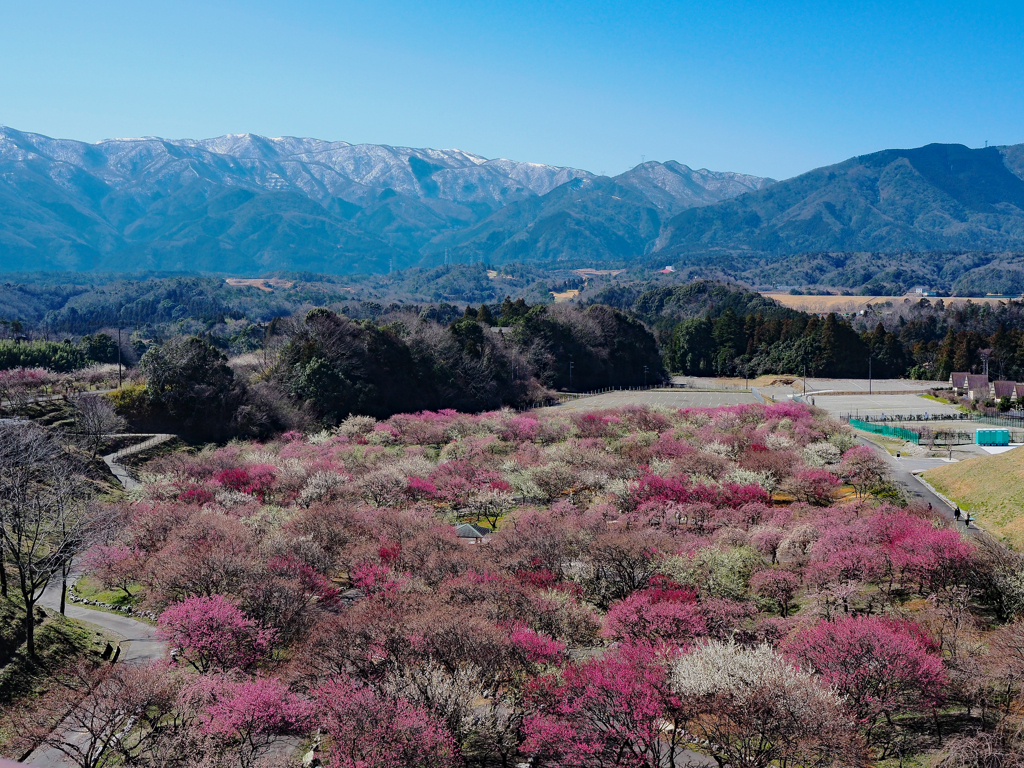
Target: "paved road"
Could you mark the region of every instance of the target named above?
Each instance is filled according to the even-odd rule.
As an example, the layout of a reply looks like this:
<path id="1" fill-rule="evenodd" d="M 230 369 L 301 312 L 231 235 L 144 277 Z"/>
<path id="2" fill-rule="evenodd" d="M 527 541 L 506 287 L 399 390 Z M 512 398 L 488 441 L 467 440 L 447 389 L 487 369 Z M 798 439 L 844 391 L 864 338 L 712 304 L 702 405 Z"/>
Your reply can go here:
<path id="1" fill-rule="evenodd" d="M 943 458 L 901 457 L 898 461 L 900 467 L 909 472 L 922 472 L 939 466 L 943 466 L 950 463 L 957 463 Z"/>
<path id="2" fill-rule="evenodd" d="M 924 506 L 931 504 L 933 510 L 949 521 L 955 521 L 952 508 L 941 498 L 921 482 L 913 472 L 947 463 L 940 459 L 897 459 L 871 440 L 858 433 L 857 440 L 862 444 L 872 448 L 886 461 L 893 480 L 905 488 L 912 503 Z M 967 530 L 961 522 L 956 527 L 972 535 L 983 535 L 984 532 L 973 525 Z"/>
<path id="3" fill-rule="evenodd" d="M 140 487 L 140 483 L 133 478 L 126 467 L 118 462 L 122 458 L 139 453 L 173 439 L 177 435 L 169 434 L 129 434 L 125 435 L 113 435 L 109 437 L 143 437 L 148 439 L 135 445 L 124 448 L 114 453 L 101 457 L 110 470 L 125 489 L 130 491 Z"/>
<path id="4" fill-rule="evenodd" d="M 94 625 L 121 639 L 122 653 L 118 659 L 131 662 L 147 662 L 165 657 L 167 646 L 156 638 L 156 627 L 123 615 L 90 609 L 68 602 L 65 608 L 65 616 Z M 44 592 L 40 602 L 43 607 L 54 612 L 59 611 L 61 587 L 60 579 L 55 579 Z"/>
<path id="5" fill-rule="evenodd" d="M 119 639 L 121 650 L 118 663 L 145 663 L 165 658 L 167 651 L 166 645 L 156 638 L 156 628 L 148 624 L 117 614 L 88 609 L 69 603 L 65 607 L 65 615 L 76 620 L 92 625 Z M 36 768 L 66 768 L 75 764 L 66 756 L 54 748 L 44 746 L 30 755 L 26 761 Z M 42 606 L 54 612 L 59 611 L 61 582 L 56 579 L 44 592 L 40 600 Z"/>

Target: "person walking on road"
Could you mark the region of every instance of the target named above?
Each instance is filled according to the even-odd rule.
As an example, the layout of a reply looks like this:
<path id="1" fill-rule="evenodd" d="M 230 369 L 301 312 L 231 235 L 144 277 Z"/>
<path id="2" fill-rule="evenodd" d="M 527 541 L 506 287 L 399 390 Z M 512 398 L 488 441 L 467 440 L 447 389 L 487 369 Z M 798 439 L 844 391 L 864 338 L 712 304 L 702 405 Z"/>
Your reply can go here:
<path id="1" fill-rule="evenodd" d="M 958 505 L 955 508 L 954 513 L 954 517 L 956 521 L 959 521 L 961 517 L 961 511 Z"/>
<path id="2" fill-rule="evenodd" d="M 965 522 L 965 527 L 969 528 L 971 523 L 971 516 L 969 512 L 966 513 Z"/>

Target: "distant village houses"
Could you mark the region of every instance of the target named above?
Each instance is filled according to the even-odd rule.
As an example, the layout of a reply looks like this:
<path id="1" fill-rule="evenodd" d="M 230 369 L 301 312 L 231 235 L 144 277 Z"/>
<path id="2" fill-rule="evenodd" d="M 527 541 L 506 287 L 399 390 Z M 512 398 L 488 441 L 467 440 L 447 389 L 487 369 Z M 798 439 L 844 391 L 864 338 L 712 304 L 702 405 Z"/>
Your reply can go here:
<path id="1" fill-rule="evenodd" d="M 1000 381 L 990 382 L 987 375 L 981 374 L 970 374 L 966 372 L 953 372 L 950 377 L 949 381 L 956 397 L 965 397 L 975 401 L 982 401 L 990 399 L 997 401 L 1007 398 L 1011 402 L 1024 402 L 1024 383 L 1018 383 L 1010 381 Z"/>

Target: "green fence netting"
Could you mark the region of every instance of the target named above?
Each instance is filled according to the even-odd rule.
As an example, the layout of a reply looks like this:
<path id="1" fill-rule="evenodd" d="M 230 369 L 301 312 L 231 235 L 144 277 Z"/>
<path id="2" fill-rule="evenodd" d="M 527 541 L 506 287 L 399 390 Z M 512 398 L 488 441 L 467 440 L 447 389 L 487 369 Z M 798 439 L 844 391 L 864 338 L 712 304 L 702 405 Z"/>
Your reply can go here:
<path id="1" fill-rule="evenodd" d="M 915 444 L 919 444 L 920 437 L 919 433 L 900 427 L 892 427 L 887 425 L 864 422 L 856 419 L 851 419 L 849 423 L 853 427 L 868 432 L 884 436 L 893 437 L 911 442 Z"/>

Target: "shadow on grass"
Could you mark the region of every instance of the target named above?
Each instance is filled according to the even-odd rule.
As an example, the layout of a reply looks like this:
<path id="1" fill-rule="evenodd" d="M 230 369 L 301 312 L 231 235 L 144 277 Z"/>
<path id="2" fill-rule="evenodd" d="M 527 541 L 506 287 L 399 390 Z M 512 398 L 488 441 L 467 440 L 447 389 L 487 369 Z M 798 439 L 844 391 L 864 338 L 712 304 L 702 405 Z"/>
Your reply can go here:
<path id="1" fill-rule="evenodd" d="M 9 657 L 0 672 L 0 706 L 8 705 L 24 697 L 35 695 L 46 688 L 47 680 L 52 673 L 87 653 L 99 651 L 105 639 L 99 634 L 57 614 L 49 616 L 36 630 L 36 644 L 37 658 L 29 658 L 23 644 Z"/>

